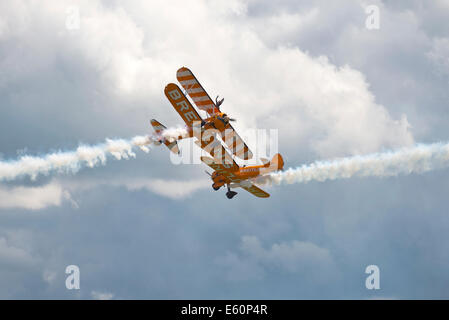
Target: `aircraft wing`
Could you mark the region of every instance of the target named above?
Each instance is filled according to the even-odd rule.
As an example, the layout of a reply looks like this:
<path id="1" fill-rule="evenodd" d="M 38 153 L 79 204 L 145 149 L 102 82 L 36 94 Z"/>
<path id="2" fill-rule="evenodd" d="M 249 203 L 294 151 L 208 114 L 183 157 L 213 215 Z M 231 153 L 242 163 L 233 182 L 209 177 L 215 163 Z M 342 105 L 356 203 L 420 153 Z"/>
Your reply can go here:
<path id="1" fill-rule="evenodd" d="M 205 111 L 210 115 L 220 112 L 215 104 L 194 75 L 188 68 L 182 67 L 177 72 L 177 79 L 192 99 L 198 108 Z M 245 143 L 232 126 L 228 123 L 225 130 L 221 132 L 222 139 L 235 156 L 245 160 L 251 159 L 254 156 Z"/>
<path id="2" fill-rule="evenodd" d="M 228 178 L 232 181 L 237 181 L 234 172 L 238 170 L 238 166 L 233 160 L 233 164 L 226 164 L 220 163 L 212 158 L 201 156 L 201 161 L 210 167 L 215 171 L 216 171 L 220 174 Z"/>
<path id="3" fill-rule="evenodd" d="M 252 159 L 253 155 L 250 149 L 242 139 L 237 133 L 231 124 L 227 124 L 225 131 L 221 131 L 221 135 L 222 139 L 234 155 L 244 160 Z"/>
<path id="4" fill-rule="evenodd" d="M 207 93 L 193 74 L 188 68 L 182 67 L 177 72 L 177 79 L 182 86 L 186 91 L 192 99 L 198 108 L 205 111 L 210 115 L 220 112 L 219 111 L 215 104 Z"/>
<path id="5" fill-rule="evenodd" d="M 240 185 L 240 187 L 246 190 L 256 196 L 262 198 L 268 198 L 270 195 L 266 192 L 256 186 L 252 184 L 250 186 L 244 185 Z"/>
<path id="6" fill-rule="evenodd" d="M 240 179 L 235 176 L 233 169 L 226 167 L 222 164 L 216 162 L 213 158 L 207 157 L 201 157 L 201 160 L 215 171 L 229 179 L 233 182 L 237 183 L 242 188 L 256 196 L 262 198 L 268 198 L 270 195 L 247 180 L 241 183 Z"/>
<path id="7" fill-rule="evenodd" d="M 170 102 L 185 122 L 189 127 L 193 127 L 193 122 L 197 121 L 201 122 L 202 120 L 200 116 L 197 111 L 196 111 L 177 85 L 173 83 L 169 83 L 165 88 L 164 92 L 166 96 Z"/>
<path id="8" fill-rule="evenodd" d="M 178 113 L 189 127 L 197 127 L 202 120 L 200 116 L 185 96 L 181 90 L 176 84 L 170 83 L 165 88 L 164 92 L 170 102 Z M 211 154 L 215 159 L 219 159 L 218 162 L 227 163 L 232 167 L 237 166 L 231 156 L 226 151 L 219 140 L 214 137 L 216 136 L 203 136 L 203 131 L 201 134 L 200 141 L 196 141 L 197 145 L 207 152 Z"/>

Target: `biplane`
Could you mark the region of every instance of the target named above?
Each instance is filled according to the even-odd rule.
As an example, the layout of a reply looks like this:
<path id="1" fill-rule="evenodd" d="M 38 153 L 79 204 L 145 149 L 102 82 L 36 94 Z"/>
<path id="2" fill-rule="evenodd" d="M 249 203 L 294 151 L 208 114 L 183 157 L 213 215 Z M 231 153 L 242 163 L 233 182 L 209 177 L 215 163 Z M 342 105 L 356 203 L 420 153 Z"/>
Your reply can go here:
<path id="1" fill-rule="evenodd" d="M 156 144 L 165 144 L 171 152 L 179 154 L 179 148 L 177 142 L 182 139 L 196 137 L 195 143 L 202 149 L 211 155 L 211 157 L 202 156 L 201 161 L 213 169 L 214 173 L 208 173 L 213 181 L 212 188 L 218 191 L 223 185 L 227 187 L 226 197 L 231 199 L 238 193 L 230 189 L 240 187 L 258 197 L 267 198 L 269 194 L 253 184 L 252 180 L 259 176 L 283 169 L 284 162 L 280 154 L 275 154 L 271 161 L 262 158 L 263 165 L 253 166 L 238 166 L 233 156 L 242 160 L 249 160 L 254 156 L 248 147 L 232 126 L 231 122 L 235 120 L 219 109 L 224 99 L 219 100 L 217 96 L 214 102 L 207 93 L 193 74 L 188 68 L 182 67 L 177 72 L 177 79 L 185 91 L 184 92 L 174 83 L 168 84 L 164 90 L 165 95 L 186 124 L 186 134 L 172 139 L 164 138 L 163 132 L 166 128 L 156 120 L 152 119 L 150 124 L 154 127 Z M 205 111 L 208 115 L 204 120 L 199 114 L 186 96 L 186 94 L 190 97 L 198 109 Z M 230 151 L 229 153 L 223 145 L 222 141 Z M 216 138 L 220 136 L 221 140 Z"/>

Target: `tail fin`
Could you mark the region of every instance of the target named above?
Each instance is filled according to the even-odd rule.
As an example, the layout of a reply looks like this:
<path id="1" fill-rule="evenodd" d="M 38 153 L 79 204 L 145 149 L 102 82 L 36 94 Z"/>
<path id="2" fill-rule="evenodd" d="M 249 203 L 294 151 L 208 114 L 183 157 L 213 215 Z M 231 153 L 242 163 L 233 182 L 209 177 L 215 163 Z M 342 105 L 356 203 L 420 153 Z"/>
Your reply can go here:
<path id="1" fill-rule="evenodd" d="M 269 165 L 270 169 L 271 168 L 275 170 L 282 170 L 284 166 L 284 162 L 282 157 L 278 152 L 277 155 L 276 153 L 270 162 Z"/>
<path id="2" fill-rule="evenodd" d="M 155 132 L 159 135 L 167 128 L 156 120 L 155 119 L 151 119 L 151 125 L 152 125 Z"/>
<path id="3" fill-rule="evenodd" d="M 262 160 L 264 163 L 263 167 L 260 170 L 260 174 L 262 175 L 267 174 L 274 171 L 282 170 L 284 166 L 284 162 L 282 156 L 278 153 L 276 154 L 275 154 L 271 161 L 264 161 L 267 159 Z"/>
<path id="4" fill-rule="evenodd" d="M 160 137 L 160 143 L 164 143 L 170 151 L 176 154 L 180 154 L 178 146 L 177 141 L 177 140 L 170 141 L 166 139 L 162 136 L 163 131 L 167 128 L 155 119 L 151 119 L 151 124 L 158 137 Z"/>

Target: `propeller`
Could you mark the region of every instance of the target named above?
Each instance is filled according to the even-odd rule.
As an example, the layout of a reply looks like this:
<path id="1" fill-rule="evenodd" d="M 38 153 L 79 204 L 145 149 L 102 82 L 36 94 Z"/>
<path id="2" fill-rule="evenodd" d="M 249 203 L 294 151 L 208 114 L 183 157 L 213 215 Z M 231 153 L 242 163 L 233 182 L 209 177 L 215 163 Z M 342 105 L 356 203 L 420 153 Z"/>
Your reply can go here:
<path id="1" fill-rule="evenodd" d="M 211 178 L 212 176 L 213 175 L 206 170 L 205 171 L 206 175 L 207 173 Z"/>
<path id="2" fill-rule="evenodd" d="M 225 114 L 224 113 L 224 118 L 226 122 L 232 122 L 230 121 L 234 122 L 237 120 L 233 118 L 231 118 Z"/>

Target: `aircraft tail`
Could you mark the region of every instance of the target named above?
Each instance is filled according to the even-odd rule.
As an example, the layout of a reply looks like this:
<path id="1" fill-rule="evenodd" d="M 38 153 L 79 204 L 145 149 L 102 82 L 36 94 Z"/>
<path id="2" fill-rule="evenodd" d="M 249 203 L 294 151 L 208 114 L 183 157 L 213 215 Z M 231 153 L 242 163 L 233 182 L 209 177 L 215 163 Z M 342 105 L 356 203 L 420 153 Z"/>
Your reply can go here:
<path id="1" fill-rule="evenodd" d="M 163 132 L 166 128 L 166 127 L 156 120 L 152 118 L 151 123 L 151 124 L 159 140 L 158 139 L 158 144 L 164 143 L 170 151 L 176 154 L 179 154 L 179 148 L 176 139 L 170 140 L 169 140 L 164 137 L 163 136 Z"/>
<path id="2" fill-rule="evenodd" d="M 284 166 L 284 162 L 282 156 L 278 153 L 276 154 L 275 154 L 271 161 L 269 163 L 269 167 L 274 170 L 282 170 Z"/>
<path id="3" fill-rule="evenodd" d="M 260 170 L 261 175 L 267 174 L 271 172 L 276 171 L 282 170 L 284 166 L 284 162 L 282 156 L 278 153 L 273 156 L 273 157 L 271 161 L 266 160 L 268 159 L 261 158 L 261 161 L 264 163 L 262 168 Z"/>

